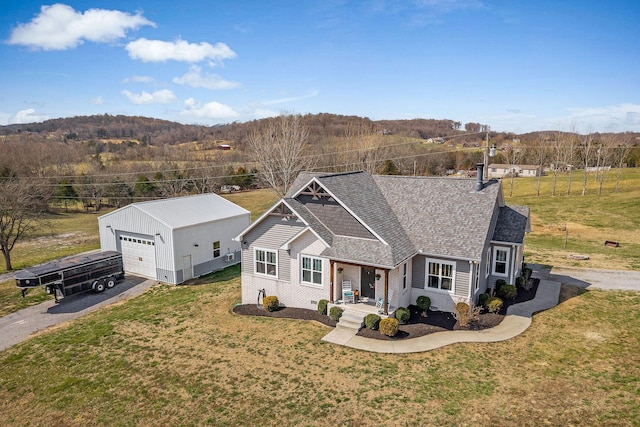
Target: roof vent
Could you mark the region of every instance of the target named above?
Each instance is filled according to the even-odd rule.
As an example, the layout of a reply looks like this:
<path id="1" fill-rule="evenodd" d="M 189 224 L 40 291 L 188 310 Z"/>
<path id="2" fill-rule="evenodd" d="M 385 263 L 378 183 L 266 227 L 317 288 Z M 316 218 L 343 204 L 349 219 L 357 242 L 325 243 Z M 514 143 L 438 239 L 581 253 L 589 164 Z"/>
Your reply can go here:
<path id="1" fill-rule="evenodd" d="M 473 191 L 475 192 L 479 192 L 483 190 L 484 186 L 483 180 L 484 172 L 484 163 L 478 163 L 477 166 L 477 179 L 475 185 L 474 183 Z"/>

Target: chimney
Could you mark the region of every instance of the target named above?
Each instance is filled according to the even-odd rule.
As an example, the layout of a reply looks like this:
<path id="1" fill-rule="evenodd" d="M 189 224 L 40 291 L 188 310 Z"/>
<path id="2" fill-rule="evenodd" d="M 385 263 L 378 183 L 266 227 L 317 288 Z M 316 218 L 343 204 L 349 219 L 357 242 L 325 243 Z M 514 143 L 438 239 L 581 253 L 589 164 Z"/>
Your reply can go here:
<path id="1" fill-rule="evenodd" d="M 478 163 L 477 166 L 477 179 L 475 185 L 474 183 L 473 191 L 476 192 L 481 192 L 484 187 L 483 181 L 484 171 L 484 163 Z"/>

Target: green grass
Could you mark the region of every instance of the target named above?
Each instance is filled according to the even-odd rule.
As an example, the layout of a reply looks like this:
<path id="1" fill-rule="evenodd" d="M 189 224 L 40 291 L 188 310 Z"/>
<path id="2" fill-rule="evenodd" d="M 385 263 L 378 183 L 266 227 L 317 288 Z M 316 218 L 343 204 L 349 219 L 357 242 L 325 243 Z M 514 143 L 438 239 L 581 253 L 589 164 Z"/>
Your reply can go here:
<path id="1" fill-rule="evenodd" d="M 141 296 L 86 316 L 59 330 L 43 334 L 0 354 L 0 410 L 5 425 L 212 425 L 221 426 L 254 425 L 307 426 L 324 425 L 373 426 L 384 425 L 584 425 L 637 425 L 640 418 L 638 347 L 640 343 L 640 293 L 625 292 L 581 291 L 554 309 L 535 315 L 533 326 L 522 335 L 503 343 L 454 345 L 426 353 L 399 355 L 371 354 L 319 341 L 331 329 L 311 322 L 236 316 L 230 311 L 241 295 L 238 266 L 202 279 L 194 286 L 157 286 Z"/>
<path id="2" fill-rule="evenodd" d="M 537 178 L 514 178 L 513 197 L 509 197 L 510 179 L 502 180 L 507 204 L 529 205 L 532 216 L 532 232 L 526 237 L 525 248 L 527 261 L 558 265 L 577 265 L 586 267 L 628 269 L 640 270 L 640 195 L 640 169 L 622 169 L 621 179 L 618 191 L 614 192 L 616 169 L 606 173 L 602 193 L 598 195 L 598 185 L 593 174 L 589 176 L 586 195 L 582 197 L 582 171 L 574 171 L 571 195 L 566 195 L 568 175 L 559 175 L 556 197 L 551 197 L 552 176 L 544 176 L 541 183 L 541 196 L 536 196 Z M 569 253 L 587 254 L 592 258 L 588 261 L 572 261 L 566 258 Z M 620 248 L 610 248 L 603 245 L 606 239 L 620 242 Z"/>
<path id="3" fill-rule="evenodd" d="M 226 199 L 250 211 L 252 221 L 256 220 L 261 215 L 278 200 L 276 194 L 270 189 L 261 189 L 248 192 L 232 193 L 223 195 Z"/>

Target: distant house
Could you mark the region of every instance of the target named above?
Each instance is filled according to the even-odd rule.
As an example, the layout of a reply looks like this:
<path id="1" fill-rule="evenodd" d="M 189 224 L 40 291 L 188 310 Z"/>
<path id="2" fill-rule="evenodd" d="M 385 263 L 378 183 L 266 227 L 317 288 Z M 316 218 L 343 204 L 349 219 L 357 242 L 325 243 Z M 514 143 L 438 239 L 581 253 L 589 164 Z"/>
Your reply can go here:
<path id="1" fill-rule="evenodd" d="M 370 304 L 380 301 L 384 311 L 413 304 L 420 295 L 429 295 L 433 308 L 452 312 L 457 302 L 476 302 L 478 295 L 493 287 L 498 277 L 514 284 L 521 270 L 525 232 L 529 230 L 529 210 L 525 207 L 507 207 L 504 202 L 501 183 L 497 181 L 482 182 L 480 172 L 479 179 L 434 177 L 373 176 L 365 172 L 347 173 L 301 173 L 287 194 L 238 236 L 242 246 L 242 304 L 255 303 L 261 292 L 278 297 L 284 306 L 314 309 L 322 298 L 336 303 L 343 299 L 343 287 L 347 286 Z"/>
<path id="2" fill-rule="evenodd" d="M 532 177 L 539 176 L 543 174 L 541 167 L 536 165 L 519 165 L 497 164 L 490 164 L 488 170 L 488 178 L 498 178 L 510 176 L 528 177 Z"/>
<path id="3" fill-rule="evenodd" d="M 429 138 L 425 141 L 428 143 L 433 144 L 444 144 L 445 142 L 444 138 L 438 137 L 434 138 Z"/>
<path id="4" fill-rule="evenodd" d="M 250 224 L 250 212 L 214 193 L 172 198 L 131 204 L 98 217 L 101 251 L 114 250 L 122 253 L 125 272 L 136 274 L 172 284 L 178 284 L 190 279 L 236 264 L 240 262 L 240 244 L 233 239 Z"/>

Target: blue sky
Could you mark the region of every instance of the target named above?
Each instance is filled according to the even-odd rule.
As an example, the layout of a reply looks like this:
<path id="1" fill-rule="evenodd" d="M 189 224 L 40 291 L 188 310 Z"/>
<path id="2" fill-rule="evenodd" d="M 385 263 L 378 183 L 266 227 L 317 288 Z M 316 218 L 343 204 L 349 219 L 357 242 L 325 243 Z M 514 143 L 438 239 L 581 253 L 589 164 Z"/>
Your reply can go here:
<path id="1" fill-rule="evenodd" d="M 590 131 L 640 131 L 640 1 L 381 0 L 267 1 L 224 0 L 168 2 L 143 0 L 48 3 L 12 0 L 0 6 L 0 124 L 37 122 L 51 118 L 108 113 L 153 117 L 186 123 L 211 124 L 246 121 L 287 112 L 357 115 L 375 119 L 434 118 L 488 124 L 493 130 L 519 133 L 547 129 Z"/>

